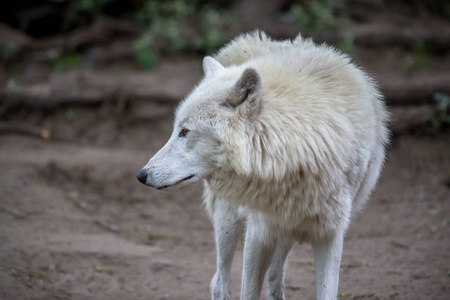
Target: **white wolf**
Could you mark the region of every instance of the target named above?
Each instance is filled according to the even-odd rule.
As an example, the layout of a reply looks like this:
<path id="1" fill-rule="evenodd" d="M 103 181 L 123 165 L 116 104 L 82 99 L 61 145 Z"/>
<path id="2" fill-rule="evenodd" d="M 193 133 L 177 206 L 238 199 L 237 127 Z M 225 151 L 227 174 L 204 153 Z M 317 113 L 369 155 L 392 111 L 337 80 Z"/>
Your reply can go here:
<path id="1" fill-rule="evenodd" d="M 388 141 L 387 110 L 375 83 L 360 69 L 354 66 L 348 57 L 325 45 L 318 45 L 299 36 L 294 41 L 274 41 L 260 31 L 240 36 L 220 50 L 216 58 L 206 57 L 203 62 L 205 77 L 177 108 L 173 132 L 168 142 L 139 173 L 138 179 L 146 185 L 165 191 L 203 178 L 205 185 L 204 201 L 213 222 L 217 252 L 217 271 L 211 283 L 212 299 L 231 299 L 230 269 L 237 242 L 245 224 L 244 260 L 241 291 L 241 299 L 258 299 L 265 278 L 270 299 L 285 299 L 282 288 L 286 258 L 294 242 L 311 242 L 314 248 L 317 299 L 336 299 L 344 235 L 352 216 L 364 205 L 376 183 L 383 164 L 385 147 Z"/>

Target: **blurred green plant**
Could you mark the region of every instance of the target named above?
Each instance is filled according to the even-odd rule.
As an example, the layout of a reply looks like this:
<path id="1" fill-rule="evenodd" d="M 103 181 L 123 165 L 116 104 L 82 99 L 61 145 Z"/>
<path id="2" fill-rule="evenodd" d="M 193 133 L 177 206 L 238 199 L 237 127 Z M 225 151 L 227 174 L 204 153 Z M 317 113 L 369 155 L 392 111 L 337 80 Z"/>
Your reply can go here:
<path id="1" fill-rule="evenodd" d="M 23 49 L 22 46 L 13 42 L 7 42 L 5 46 L 3 48 L 1 52 L 1 57 L 2 61 L 7 62 L 13 60 L 18 57 Z"/>
<path id="2" fill-rule="evenodd" d="M 419 41 L 404 57 L 405 74 L 410 75 L 417 71 L 425 69 L 432 68 L 433 66 L 432 60 L 433 52 L 427 46 L 423 41 Z"/>
<path id="3" fill-rule="evenodd" d="M 133 43 L 133 47 L 138 65 L 144 69 L 149 70 L 154 68 L 157 64 L 159 54 L 155 43 L 159 43 L 164 45 L 163 49 L 172 54 L 184 49 L 186 45 L 183 36 L 185 29 L 182 23 L 185 22 L 185 18 L 195 11 L 194 1 L 179 1 L 146 1 L 141 9 L 137 12 L 135 17 L 137 21 L 147 26 L 147 31 L 138 39 Z"/>
<path id="4" fill-rule="evenodd" d="M 202 11 L 201 37 L 196 40 L 195 45 L 196 49 L 203 52 L 207 54 L 211 54 L 218 50 L 220 46 L 224 44 L 228 38 L 223 29 L 226 25 L 225 23 L 226 19 L 220 15 L 217 11 L 210 8 L 207 8 Z"/>
<path id="5" fill-rule="evenodd" d="M 350 53 L 354 52 L 356 48 L 355 47 L 354 38 L 353 34 L 350 33 L 346 33 L 341 41 L 337 42 L 335 46 L 342 51 L 349 53 Z"/>
<path id="6" fill-rule="evenodd" d="M 54 71 L 59 72 L 68 70 L 83 66 L 83 60 L 80 54 L 79 54 L 74 51 L 69 51 L 60 55 L 55 55 L 51 53 L 48 54 L 48 56 L 47 60 L 50 65 L 53 69 Z"/>
<path id="7" fill-rule="evenodd" d="M 450 96 L 445 94 L 439 93 L 435 93 L 433 98 L 436 101 L 435 112 L 430 119 L 430 123 L 433 131 L 438 132 L 442 130 L 446 127 L 450 125 Z"/>
<path id="8" fill-rule="evenodd" d="M 64 114 L 64 120 L 69 123 L 70 123 L 74 122 L 77 118 L 77 116 L 74 110 L 70 109 L 67 109 Z"/>
<path id="9" fill-rule="evenodd" d="M 114 0 L 78 0 L 75 2 L 75 6 L 76 10 L 85 12 L 91 15 L 96 16 L 100 15 L 104 10 L 105 6 L 111 2 L 116 1 Z"/>
<path id="10" fill-rule="evenodd" d="M 137 62 L 140 67 L 146 70 L 150 70 L 156 67 L 158 59 L 158 55 L 151 47 L 153 39 L 152 35 L 148 33 L 143 34 L 139 39 L 134 41 L 132 45 L 133 49 L 135 53 L 135 57 Z"/>
<path id="11" fill-rule="evenodd" d="M 17 92 L 23 89 L 22 88 L 17 82 L 16 82 L 14 78 L 9 78 L 6 83 L 6 90 L 9 92 Z"/>
<path id="12" fill-rule="evenodd" d="M 315 32 L 321 31 L 333 28 L 337 26 L 339 21 L 335 14 L 335 11 L 343 6 L 342 0 L 318 0 L 314 1 L 309 1 L 307 5 L 303 5 L 296 3 L 291 6 L 291 12 L 293 16 L 295 23 L 301 26 L 310 31 Z"/>
<path id="13" fill-rule="evenodd" d="M 224 31 L 228 17 L 227 13 L 220 14 L 210 5 L 206 2 L 201 0 L 175 0 L 171 1 L 145 1 L 141 9 L 136 13 L 135 18 L 137 21 L 147 26 L 147 30 L 132 44 L 138 66 L 148 70 L 155 67 L 161 54 L 167 54 L 172 55 L 181 52 L 186 52 L 195 51 L 207 53 L 211 53 L 215 51 L 226 41 L 227 37 Z"/>
<path id="14" fill-rule="evenodd" d="M 343 299 L 349 298 L 353 299 L 354 298 L 359 298 L 361 295 L 355 292 L 351 291 L 342 291 L 344 292 L 339 292 L 338 294 L 338 298 L 345 298 Z"/>
<path id="15" fill-rule="evenodd" d="M 167 1 L 159 0 L 146 0 L 140 9 L 136 12 L 135 19 L 139 22 L 145 25 L 152 25 L 159 22 L 169 19 L 184 17 L 189 15 L 195 12 L 196 5 L 198 1 L 196 0 L 171 0 Z"/>

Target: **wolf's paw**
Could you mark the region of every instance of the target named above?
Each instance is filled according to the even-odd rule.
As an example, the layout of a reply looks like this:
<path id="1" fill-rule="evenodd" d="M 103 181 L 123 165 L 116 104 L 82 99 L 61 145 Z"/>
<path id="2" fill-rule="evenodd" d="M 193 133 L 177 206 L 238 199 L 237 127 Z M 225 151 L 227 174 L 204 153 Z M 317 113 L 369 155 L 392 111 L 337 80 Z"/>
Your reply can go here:
<path id="1" fill-rule="evenodd" d="M 218 272 L 216 272 L 212 280 L 210 285 L 211 293 L 212 300 L 230 300 L 231 298 L 231 287 L 229 283 L 229 280 L 222 280 L 222 279 Z"/>

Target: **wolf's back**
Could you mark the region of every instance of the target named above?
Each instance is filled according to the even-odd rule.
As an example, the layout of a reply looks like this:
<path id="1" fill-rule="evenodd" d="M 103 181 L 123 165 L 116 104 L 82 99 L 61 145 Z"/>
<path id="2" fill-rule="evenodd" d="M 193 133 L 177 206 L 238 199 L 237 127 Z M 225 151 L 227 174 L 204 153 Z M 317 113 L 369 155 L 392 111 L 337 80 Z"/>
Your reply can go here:
<path id="1" fill-rule="evenodd" d="M 257 30 L 250 33 L 241 34 L 220 49 L 214 58 L 226 67 L 233 65 L 240 65 L 251 59 L 267 54 L 276 50 L 294 45 L 302 47 L 307 47 L 314 44 L 311 39 L 304 39 L 300 34 L 292 41 L 288 40 L 278 41 L 274 40 L 261 31 Z"/>

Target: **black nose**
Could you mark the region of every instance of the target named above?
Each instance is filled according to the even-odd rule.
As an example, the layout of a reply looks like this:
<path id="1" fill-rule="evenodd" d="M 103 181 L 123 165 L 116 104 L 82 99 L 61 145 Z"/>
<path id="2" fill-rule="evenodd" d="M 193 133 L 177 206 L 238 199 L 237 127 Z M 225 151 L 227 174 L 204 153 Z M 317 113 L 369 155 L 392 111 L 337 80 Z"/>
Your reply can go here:
<path id="1" fill-rule="evenodd" d="M 141 183 L 146 184 L 147 174 L 147 172 L 143 169 L 142 169 L 137 176 L 137 178 Z"/>

